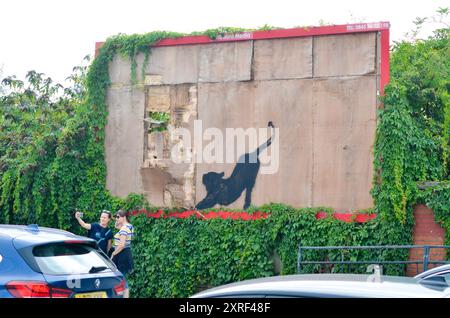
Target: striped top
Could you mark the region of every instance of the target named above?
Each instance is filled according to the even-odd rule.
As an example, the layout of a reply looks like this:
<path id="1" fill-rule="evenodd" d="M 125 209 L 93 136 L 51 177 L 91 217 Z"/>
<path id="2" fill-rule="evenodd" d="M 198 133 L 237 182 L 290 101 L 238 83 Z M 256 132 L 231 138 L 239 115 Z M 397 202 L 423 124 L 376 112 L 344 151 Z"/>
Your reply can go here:
<path id="1" fill-rule="evenodd" d="M 126 235 L 126 239 L 125 248 L 129 248 L 131 246 L 131 242 L 134 236 L 134 229 L 133 225 L 129 224 L 125 224 L 127 225 L 123 225 L 119 231 L 119 232 L 114 235 L 114 245 L 115 249 L 119 244 L 120 242 L 120 238 L 122 235 Z"/>

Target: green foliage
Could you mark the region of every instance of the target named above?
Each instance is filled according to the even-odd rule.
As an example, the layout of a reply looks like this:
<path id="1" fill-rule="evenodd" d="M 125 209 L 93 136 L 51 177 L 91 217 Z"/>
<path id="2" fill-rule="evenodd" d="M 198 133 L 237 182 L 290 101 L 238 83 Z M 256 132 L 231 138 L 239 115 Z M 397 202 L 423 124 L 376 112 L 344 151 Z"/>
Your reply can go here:
<path id="1" fill-rule="evenodd" d="M 407 108 L 414 120 L 417 128 L 423 131 L 430 138 L 440 142 L 441 149 L 438 149 L 445 176 L 449 175 L 448 157 L 450 153 L 449 124 L 450 101 L 449 97 L 450 81 L 450 29 L 437 30 L 435 36 L 425 41 L 418 41 L 414 43 L 406 42 L 398 43 L 394 49 L 391 59 L 392 66 L 391 75 L 397 85 L 404 88 L 404 97 Z"/>
<path id="2" fill-rule="evenodd" d="M 225 282 L 235 281 L 254 277 L 255 273 L 266 277 L 272 273 L 272 267 L 267 255 L 268 245 L 262 230 L 263 223 L 259 221 L 254 222 L 251 227 L 246 221 L 240 221 L 213 219 L 206 221 L 192 217 L 186 220 L 173 218 L 161 219 L 154 219 L 140 216 L 132 219 L 138 239 L 134 243 L 133 250 L 136 267 L 130 281 L 131 289 L 136 296 L 143 297 L 173 297 L 188 296 L 192 294 L 201 286 L 215 286 Z"/>
<path id="3" fill-rule="evenodd" d="M 150 112 L 149 115 L 149 119 L 153 120 L 160 123 L 156 125 L 152 124 L 150 126 L 148 130 L 149 134 L 150 133 L 157 131 L 164 131 L 168 129 L 168 125 L 170 121 L 170 114 L 166 112 Z"/>
<path id="4" fill-rule="evenodd" d="M 384 218 L 393 224 L 397 224 L 406 231 L 412 224 L 412 206 L 419 201 L 418 181 L 436 181 L 448 179 L 450 174 L 449 158 L 450 134 L 449 128 L 450 50 L 450 29 L 436 30 L 435 35 L 426 40 L 396 43 L 391 56 L 391 79 L 384 98 L 384 109 L 379 111 L 375 150 L 375 169 L 374 186 L 372 192 L 376 209 Z M 401 231 L 396 231 L 393 238 L 401 236 Z"/>
<path id="5" fill-rule="evenodd" d="M 50 225 L 61 224 L 65 218 L 55 214 L 55 208 L 58 204 L 57 198 L 52 195 L 52 188 L 57 181 L 58 176 L 56 172 L 57 163 L 55 159 L 64 151 L 69 152 L 72 157 L 80 157 L 81 153 L 76 148 L 70 149 L 61 145 L 67 130 L 67 119 L 74 117 L 79 103 L 83 99 L 85 92 L 83 86 L 77 81 L 84 76 L 85 68 L 81 67 L 75 70 L 71 79 L 74 85 L 68 88 L 64 88 L 60 85 L 54 84 L 50 78 L 45 78 L 43 74 L 32 71 L 27 74 L 27 84 L 12 77 L 5 78 L 2 82 L 3 89 L 8 93 L 0 96 L 0 194 L 0 222 L 33 223 L 39 220 L 42 225 Z"/>
<path id="6" fill-rule="evenodd" d="M 403 41 L 394 45 L 391 55 L 391 78 L 383 99 L 384 108 L 379 111 L 375 146 L 374 179 L 372 193 L 376 210 L 383 221 L 377 235 L 388 244 L 412 244 L 413 206 L 418 203 L 426 203 L 435 213 L 436 220 L 446 228 L 448 244 L 450 229 L 449 201 L 450 193 L 448 186 L 419 192 L 417 182 L 448 180 L 450 176 L 449 156 L 450 144 L 450 107 L 449 91 L 450 87 L 450 28 L 435 30 L 434 35 L 426 40 Z M 415 21 L 418 28 L 414 33 L 416 37 L 426 19 Z"/>
<path id="7" fill-rule="evenodd" d="M 205 31 L 199 32 L 194 32 L 190 34 L 193 35 L 205 35 L 214 40 L 218 38 L 218 37 L 222 37 L 226 35 L 227 34 L 236 34 L 251 31 L 251 29 L 247 29 L 234 27 L 218 27 L 220 28 L 209 29 Z"/>
<path id="8" fill-rule="evenodd" d="M 308 209 L 297 209 L 281 204 L 269 204 L 261 207 L 257 210 L 271 213 L 267 219 L 248 221 L 225 219 L 215 219 L 203 220 L 194 216 L 187 219 L 167 218 L 149 218 L 144 215 L 133 216 L 131 221 L 135 228 L 136 238 L 133 244 L 134 259 L 136 264 L 134 273 L 130 277 L 130 289 L 134 297 L 187 297 L 201 289 L 246 279 L 275 275 L 274 251 L 280 256 L 282 267 L 281 274 L 296 274 L 298 245 L 373 245 L 379 243 L 378 229 L 381 223 L 376 219 L 363 224 L 342 222 L 330 217 L 317 221 L 315 216 L 318 211 L 332 211 L 324 208 Z M 304 254 L 304 260 L 342 258 L 336 253 Z M 377 256 L 356 252 L 344 255 L 346 260 Z M 347 268 L 335 267 L 334 272 L 346 272 Z M 398 255 L 387 255 L 384 259 L 394 259 Z M 362 266 L 358 271 L 364 273 L 367 266 Z M 312 267 L 306 271 L 318 271 Z"/>
<path id="9" fill-rule="evenodd" d="M 266 24 L 258 28 L 249 28 L 227 27 L 220 27 L 199 32 L 197 31 L 188 34 L 192 36 L 197 35 L 205 35 L 214 40 L 220 37 L 222 37 L 226 35 L 243 33 L 245 32 L 262 31 L 266 31 L 280 29 L 279 27 L 271 26 Z"/>

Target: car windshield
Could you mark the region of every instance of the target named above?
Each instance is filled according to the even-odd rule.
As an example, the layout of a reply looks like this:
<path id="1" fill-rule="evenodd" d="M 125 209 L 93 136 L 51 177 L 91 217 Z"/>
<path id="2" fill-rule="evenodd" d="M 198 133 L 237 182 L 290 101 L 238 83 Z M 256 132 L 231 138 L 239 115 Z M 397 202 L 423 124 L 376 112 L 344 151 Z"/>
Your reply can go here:
<path id="1" fill-rule="evenodd" d="M 88 245 L 78 244 L 47 244 L 49 245 L 38 246 L 33 249 L 33 255 L 40 269 L 43 274 L 54 275 L 77 274 L 84 274 L 96 272 L 100 272 L 104 270 L 110 270 L 114 268 L 111 262 L 94 248 Z"/>

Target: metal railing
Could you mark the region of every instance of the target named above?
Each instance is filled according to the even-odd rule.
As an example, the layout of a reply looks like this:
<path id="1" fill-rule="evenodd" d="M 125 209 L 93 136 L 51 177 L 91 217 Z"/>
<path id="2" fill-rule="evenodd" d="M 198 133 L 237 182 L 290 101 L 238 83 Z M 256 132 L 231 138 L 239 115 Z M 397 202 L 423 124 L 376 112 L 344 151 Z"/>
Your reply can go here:
<path id="1" fill-rule="evenodd" d="M 416 265 L 416 272 L 419 273 L 419 265 L 423 265 L 423 271 L 426 271 L 430 265 L 450 264 L 450 261 L 430 260 L 430 251 L 433 249 L 450 249 L 450 246 L 446 245 L 395 245 L 373 246 L 303 246 L 299 245 L 298 251 L 297 272 L 300 273 L 303 265 L 347 265 L 350 272 L 351 265 L 370 265 L 374 264 L 381 265 Z M 380 251 L 377 259 L 363 260 L 345 260 L 344 251 L 359 250 L 377 250 L 382 251 L 393 250 L 397 250 L 400 249 L 423 249 L 423 259 L 414 261 L 406 260 L 383 260 Z M 303 258 L 305 251 L 328 251 L 341 251 L 341 260 L 304 260 Z"/>

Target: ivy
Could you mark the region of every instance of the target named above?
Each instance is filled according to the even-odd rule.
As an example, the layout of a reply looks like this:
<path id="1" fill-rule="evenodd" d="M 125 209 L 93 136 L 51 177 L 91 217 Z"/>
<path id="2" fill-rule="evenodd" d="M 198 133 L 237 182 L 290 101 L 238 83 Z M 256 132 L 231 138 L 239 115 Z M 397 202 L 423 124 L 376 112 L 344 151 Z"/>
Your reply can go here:
<path id="1" fill-rule="evenodd" d="M 450 75 L 450 28 L 435 31 L 435 35 L 426 40 L 396 43 L 391 54 L 391 79 L 383 99 L 384 107 L 379 113 L 375 146 L 375 173 L 372 192 L 376 210 L 388 221 L 399 226 L 400 231 L 392 231 L 393 239 L 401 237 L 403 232 L 409 235 L 412 224 L 412 207 L 420 201 L 420 194 L 416 182 L 448 180 L 450 174 L 448 158 L 449 154 L 450 136 L 448 126 Z"/>
<path id="2" fill-rule="evenodd" d="M 133 217 L 131 221 L 135 228 L 136 238 L 133 244 L 133 253 L 136 266 L 133 274 L 129 277 L 130 289 L 135 297 L 187 297 L 202 289 L 241 280 L 275 275 L 274 253 L 279 254 L 282 265 L 281 274 L 292 274 L 297 272 L 297 253 L 299 244 L 305 245 L 363 245 L 376 243 L 378 239 L 377 233 L 380 222 L 376 219 L 362 224 L 353 222 L 347 223 L 334 219 L 330 212 L 328 217 L 320 220 L 316 220 L 316 213 L 320 211 L 332 212 L 325 208 L 297 209 L 281 204 L 269 204 L 256 209 L 270 214 L 267 218 L 249 221 L 215 218 L 206 220 L 193 216 L 186 219 L 168 218 L 150 218 L 143 214 Z M 326 253 L 310 253 L 304 256 L 304 260 L 323 259 Z M 344 255 L 347 260 L 357 257 L 371 257 L 366 253 Z M 347 268 L 335 267 L 333 272 L 346 272 Z M 342 256 L 338 253 L 329 253 L 328 256 L 336 259 Z M 366 266 L 352 269 L 362 273 L 366 272 Z M 139 209 L 139 203 L 137 199 L 132 206 Z M 310 270 L 318 272 L 318 267 Z"/>

